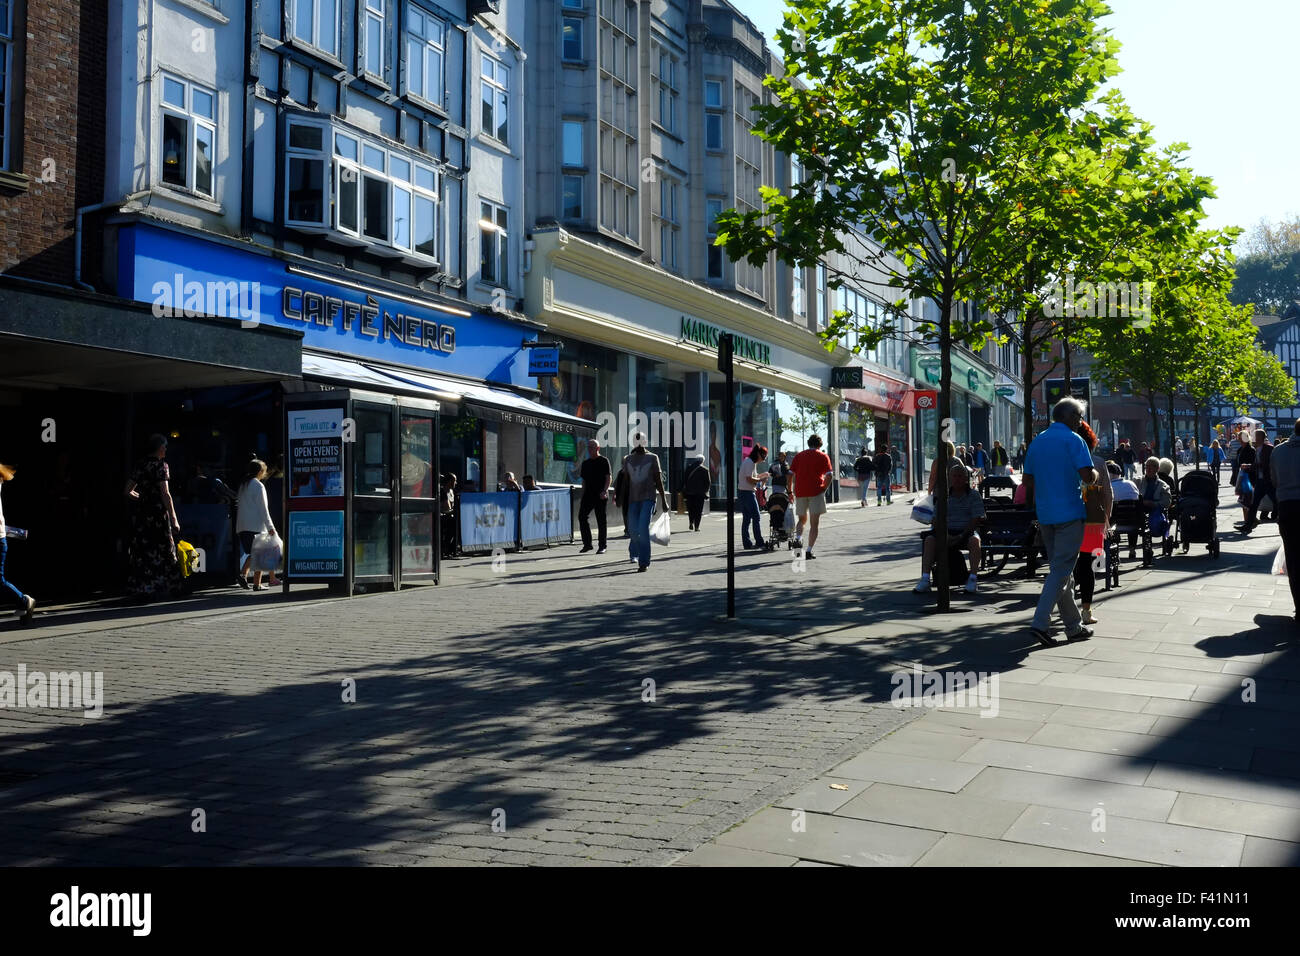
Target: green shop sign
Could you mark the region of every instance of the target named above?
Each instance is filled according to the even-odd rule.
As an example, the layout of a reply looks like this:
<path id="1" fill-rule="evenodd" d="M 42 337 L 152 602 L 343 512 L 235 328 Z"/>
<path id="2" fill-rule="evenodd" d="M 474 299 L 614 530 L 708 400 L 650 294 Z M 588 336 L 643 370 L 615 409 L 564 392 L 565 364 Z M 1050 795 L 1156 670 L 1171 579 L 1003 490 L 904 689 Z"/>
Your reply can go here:
<path id="1" fill-rule="evenodd" d="M 717 350 L 719 336 L 725 334 L 724 330 L 684 315 L 681 318 L 681 339 L 699 344 Z M 733 357 L 745 359 L 765 365 L 771 365 L 770 345 L 733 333 Z"/>
<path id="2" fill-rule="evenodd" d="M 954 353 L 951 357 L 951 381 L 953 387 L 970 393 L 990 404 L 994 402 L 996 395 L 991 375 Z M 941 357 L 934 353 L 918 353 L 913 351 L 913 376 L 937 387 L 941 377 Z"/>

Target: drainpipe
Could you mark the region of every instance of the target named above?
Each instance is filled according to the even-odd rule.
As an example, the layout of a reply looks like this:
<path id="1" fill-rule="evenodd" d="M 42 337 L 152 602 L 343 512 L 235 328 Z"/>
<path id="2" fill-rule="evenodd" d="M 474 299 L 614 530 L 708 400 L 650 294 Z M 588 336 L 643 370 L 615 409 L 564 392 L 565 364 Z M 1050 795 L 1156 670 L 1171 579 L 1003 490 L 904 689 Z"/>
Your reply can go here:
<path id="1" fill-rule="evenodd" d="M 82 223 L 84 214 L 99 211 L 112 207 L 119 207 L 149 194 L 151 190 L 143 190 L 132 194 L 120 200 L 116 200 L 85 206 L 77 209 L 75 217 L 74 237 L 74 285 L 86 291 L 96 292 L 95 288 L 82 280 Z"/>

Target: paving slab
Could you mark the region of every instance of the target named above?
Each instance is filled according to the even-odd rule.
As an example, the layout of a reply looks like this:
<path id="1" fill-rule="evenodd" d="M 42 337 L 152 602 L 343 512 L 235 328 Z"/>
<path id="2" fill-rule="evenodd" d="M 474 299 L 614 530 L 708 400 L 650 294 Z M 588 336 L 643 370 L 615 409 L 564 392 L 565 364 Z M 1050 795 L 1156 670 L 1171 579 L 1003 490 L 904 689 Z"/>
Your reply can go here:
<path id="1" fill-rule="evenodd" d="M 678 861 L 675 865 L 682 866 L 727 867 L 792 867 L 798 862 L 797 858 L 747 849 L 741 847 L 718 843 L 704 846 L 691 852 Z"/>
<path id="2" fill-rule="evenodd" d="M 981 766 L 996 766 L 1012 769 L 1137 785 L 1144 783 L 1153 765 L 1152 761 L 1070 749 L 998 740 L 982 740 L 959 758 L 959 762 L 971 761 Z"/>
<path id="3" fill-rule="evenodd" d="M 1045 773 L 1039 773 L 989 766 L 960 792 L 965 795 L 1090 812 L 1097 807 L 1104 807 L 1109 814 L 1155 821 L 1165 821 L 1179 795 L 1176 791 Z"/>
<path id="4" fill-rule="evenodd" d="M 1240 864 L 1245 842 L 1244 835 L 1122 817 L 1115 815 L 1031 806 L 1006 833 L 1005 839 L 1078 852 L 1140 860 L 1162 865 L 1181 866 L 1236 866 Z"/>
<path id="5" fill-rule="evenodd" d="M 1300 807 L 1300 787 L 1293 780 L 1205 768 L 1173 763 L 1158 762 L 1144 781 L 1150 787 L 1200 794 L 1287 807 Z"/>
<path id="6" fill-rule="evenodd" d="M 1001 867 L 1064 868 L 1108 866 L 1154 866 L 1158 864 L 1048 848 L 1041 846 L 975 837 L 959 834 L 947 834 L 918 862 L 918 866 L 956 867 L 965 868 Z"/>
<path id="7" fill-rule="evenodd" d="M 877 743 L 873 748 L 874 752 L 899 754 L 950 761 L 958 758 L 977 742 L 975 738 L 934 732 L 918 728 L 915 723 L 889 735 Z"/>
<path id="8" fill-rule="evenodd" d="M 831 772 L 835 776 L 928 789 L 956 792 L 978 774 L 984 765 L 969 758 L 969 750 L 960 763 L 870 750 L 835 767 Z"/>
<path id="9" fill-rule="evenodd" d="M 1044 727 L 1027 743 L 1154 760 L 1158 759 L 1228 769 L 1246 770 L 1251 766 L 1253 748 L 1243 740 L 1228 741 L 1197 738 L 1170 737 L 1052 723 Z"/>
<path id="10" fill-rule="evenodd" d="M 1300 840 L 1300 807 L 1285 807 L 1184 792 L 1178 796 L 1167 822 L 1209 829 L 1239 833 L 1286 841 Z"/>
<path id="11" fill-rule="evenodd" d="M 940 839 L 941 834 L 931 831 L 811 813 L 805 814 L 805 832 L 793 832 L 791 811 L 772 808 L 760 812 L 736 828 L 721 835 L 716 841 L 720 844 L 839 865 L 864 866 L 911 866 Z"/>
<path id="12" fill-rule="evenodd" d="M 962 792 L 957 794 L 884 784 L 876 784 L 835 811 L 836 815 L 932 830 L 994 838 L 1000 837 L 1028 806 L 1024 803 L 981 798 Z"/>
<path id="13" fill-rule="evenodd" d="M 875 785 L 870 782 L 843 777 L 827 776 L 815 779 L 795 792 L 775 802 L 774 806 L 789 809 L 803 809 L 807 811 L 823 813 L 833 813 L 840 807 L 868 788 Z"/>
<path id="14" fill-rule="evenodd" d="M 1282 841 L 1252 836 L 1247 836 L 1242 858 L 1241 865 L 1247 867 L 1300 867 L 1300 842 Z"/>

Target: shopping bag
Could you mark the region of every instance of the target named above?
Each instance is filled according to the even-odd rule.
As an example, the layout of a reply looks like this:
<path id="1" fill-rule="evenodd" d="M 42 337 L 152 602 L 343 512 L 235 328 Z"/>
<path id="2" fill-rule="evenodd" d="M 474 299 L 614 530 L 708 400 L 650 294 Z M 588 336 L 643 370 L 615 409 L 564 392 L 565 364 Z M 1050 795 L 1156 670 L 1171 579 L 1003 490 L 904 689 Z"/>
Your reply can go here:
<path id="1" fill-rule="evenodd" d="M 786 532 L 793 534 L 797 526 L 797 520 L 792 502 L 786 509 L 784 519 L 784 527 Z"/>
<path id="2" fill-rule="evenodd" d="M 652 524 L 650 530 L 650 535 L 652 542 L 661 546 L 665 546 L 669 545 L 671 532 L 670 525 L 670 517 L 668 513 L 664 511 Z"/>
<path id="3" fill-rule="evenodd" d="M 1105 523 L 1086 523 L 1084 536 L 1079 552 L 1086 554 L 1094 554 L 1100 551 L 1104 553 L 1105 549 Z"/>
<path id="4" fill-rule="evenodd" d="M 1270 495 L 1266 494 L 1261 498 L 1260 511 L 1266 514 L 1272 514 L 1275 509 L 1275 505 L 1273 497 Z"/>
<path id="5" fill-rule="evenodd" d="M 1246 497 L 1253 496 L 1253 492 L 1254 488 L 1250 476 L 1247 472 L 1243 471 L 1240 475 L 1238 489 L 1240 495 Z"/>
<path id="6" fill-rule="evenodd" d="M 1170 525 L 1169 520 L 1163 510 L 1157 509 L 1151 513 L 1149 521 L 1149 529 L 1152 537 L 1162 539 L 1167 535 Z"/>
<path id="7" fill-rule="evenodd" d="M 194 571 L 194 565 L 196 557 L 195 547 L 187 541 L 181 540 L 176 544 L 178 561 L 181 569 L 182 577 L 189 577 Z"/>
<path id="8" fill-rule="evenodd" d="M 931 495 L 925 494 L 916 500 L 912 508 L 911 517 L 913 521 L 927 525 L 932 523 L 934 516 L 934 510 L 933 499 Z"/>
<path id="9" fill-rule="evenodd" d="M 279 567 L 283 552 L 282 541 L 276 533 L 260 533 L 255 536 L 251 554 L 253 570 L 265 572 L 274 571 Z"/>
<path id="10" fill-rule="evenodd" d="M 1285 558 L 1284 546 L 1279 545 L 1272 564 L 1272 574 L 1277 575 L 1288 575 Z"/>

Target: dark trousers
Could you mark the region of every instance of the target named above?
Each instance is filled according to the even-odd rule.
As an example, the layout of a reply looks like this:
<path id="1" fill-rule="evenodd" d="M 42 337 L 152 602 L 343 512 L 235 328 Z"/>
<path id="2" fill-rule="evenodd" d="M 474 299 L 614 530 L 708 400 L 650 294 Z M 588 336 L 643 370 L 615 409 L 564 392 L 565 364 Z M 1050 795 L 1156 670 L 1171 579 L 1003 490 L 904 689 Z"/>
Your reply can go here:
<path id="1" fill-rule="evenodd" d="M 1095 591 L 1094 555 L 1085 552 L 1081 552 L 1076 562 L 1074 574 L 1075 581 L 1079 584 L 1081 603 L 1091 605 Z"/>
<path id="2" fill-rule="evenodd" d="M 597 524 L 600 548 L 605 548 L 607 541 L 607 525 L 606 502 L 598 498 L 588 499 L 584 497 L 581 501 L 579 515 L 580 530 L 584 548 L 592 547 L 592 537 L 589 518 L 594 510 Z"/>
<path id="3" fill-rule="evenodd" d="M 1274 501 L 1274 510 L 1276 510 L 1276 505 L 1275 490 L 1270 482 L 1262 481 L 1254 485 L 1254 492 L 1251 505 L 1249 520 L 1251 524 L 1257 523 L 1259 510 L 1264 497 L 1271 497 Z"/>
<path id="4" fill-rule="evenodd" d="M 1288 580 L 1296 611 L 1300 614 L 1300 501 L 1279 502 L 1276 507 L 1276 518 L 1287 564 Z"/>
<path id="5" fill-rule="evenodd" d="M 699 496 L 689 495 L 685 497 L 687 507 L 689 527 L 696 529 L 700 527 L 704 505 L 706 500 L 706 496 Z"/>

